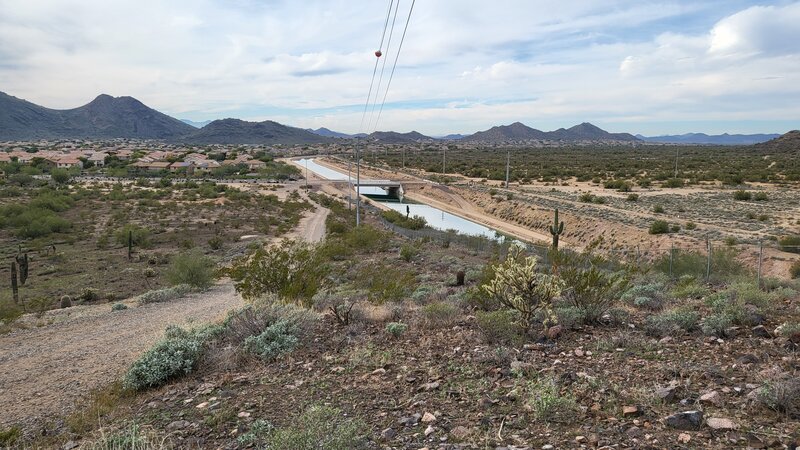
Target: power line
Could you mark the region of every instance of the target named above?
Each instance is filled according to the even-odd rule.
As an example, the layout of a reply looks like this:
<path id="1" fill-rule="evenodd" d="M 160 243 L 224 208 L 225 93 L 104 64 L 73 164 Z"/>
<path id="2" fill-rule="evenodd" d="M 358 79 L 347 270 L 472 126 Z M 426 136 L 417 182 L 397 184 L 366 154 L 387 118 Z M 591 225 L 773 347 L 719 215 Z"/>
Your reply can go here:
<path id="1" fill-rule="evenodd" d="M 375 128 L 377 128 L 379 119 L 380 119 L 385 102 L 388 95 L 389 88 L 391 84 L 395 70 L 406 34 L 415 3 L 415 0 L 412 0 L 412 2 L 403 32 L 401 39 L 395 58 L 388 82 L 382 103 L 375 124 Z"/>
<path id="2" fill-rule="evenodd" d="M 362 116 L 361 123 L 359 127 L 359 133 L 363 130 L 363 126 L 370 100 L 379 61 L 377 56 L 374 67 L 370 85 L 367 98 Z M 390 0 L 389 6 L 387 12 L 383 31 L 378 51 L 382 49 L 384 41 L 390 15 L 394 0 Z"/>
<path id="3" fill-rule="evenodd" d="M 400 0 L 397 0 L 393 17 L 386 48 L 386 57 L 383 61 L 379 77 L 379 81 L 375 91 L 376 94 L 370 114 L 370 119 L 368 122 L 367 130 L 371 130 L 372 117 L 374 117 L 383 77 L 385 70 L 386 62 L 388 58 L 388 54 L 390 53 L 391 43 L 392 39 L 400 3 Z"/>

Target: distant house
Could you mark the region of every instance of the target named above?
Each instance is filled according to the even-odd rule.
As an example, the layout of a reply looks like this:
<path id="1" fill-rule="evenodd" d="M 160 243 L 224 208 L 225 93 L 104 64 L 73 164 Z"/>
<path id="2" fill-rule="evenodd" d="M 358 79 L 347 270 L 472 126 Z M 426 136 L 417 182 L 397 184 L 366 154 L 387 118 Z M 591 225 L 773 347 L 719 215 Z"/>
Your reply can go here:
<path id="1" fill-rule="evenodd" d="M 169 168 L 170 172 L 174 173 L 184 171 L 188 174 L 193 173 L 194 169 L 194 164 L 190 162 L 175 162 L 170 164 Z"/>
<path id="2" fill-rule="evenodd" d="M 88 161 L 93 163 L 96 167 L 104 167 L 105 163 L 105 160 L 108 155 L 105 153 L 92 153 L 87 159 Z"/>
<path id="3" fill-rule="evenodd" d="M 137 162 L 130 165 L 129 167 L 131 167 L 138 171 L 147 171 L 156 172 L 170 169 L 170 163 L 162 161 L 150 162 L 137 161 Z"/>
<path id="4" fill-rule="evenodd" d="M 214 160 L 203 160 L 199 161 L 192 161 L 196 171 L 204 172 L 208 172 L 214 169 L 221 167 L 220 163 Z"/>
<path id="5" fill-rule="evenodd" d="M 0 152 L 0 162 L 11 162 L 11 156 L 9 153 L 5 152 Z"/>
<path id="6" fill-rule="evenodd" d="M 249 160 L 244 162 L 248 167 L 249 171 L 253 171 L 266 168 L 266 163 L 262 161 L 258 160 Z"/>
<path id="7" fill-rule="evenodd" d="M 83 169 L 83 162 L 76 157 L 72 156 L 64 156 L 56 159 L 55 162 L 57 168 L 63 168 L 67 169 L 72 168 L 78 168 Z"/>

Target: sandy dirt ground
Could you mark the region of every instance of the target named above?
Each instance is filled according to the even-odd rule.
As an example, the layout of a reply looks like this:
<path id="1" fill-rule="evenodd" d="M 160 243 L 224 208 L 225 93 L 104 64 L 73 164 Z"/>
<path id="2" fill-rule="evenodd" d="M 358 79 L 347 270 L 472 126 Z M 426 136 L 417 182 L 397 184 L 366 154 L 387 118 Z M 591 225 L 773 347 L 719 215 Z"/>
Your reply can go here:
<path id="1" fill-rule="evenodd" d="M 47 326 L 18 331 L 0 337 L 0 400 L 4 410 L 0 417 L 0 428 L 14 424 L 30 424 L 69 412 L 77 401 L 85 398 L 88 393 L 118 379 L 127 367 L 144 351 L 153 345 L 162 335 L 167 325 L 188 325 L 202 323 L 222 318 L 227 311 L 242 305 L 242 300 L 230 284 L 220 284 L 203 293 L 168 302 L 137 306 L 131 301 L 127 310 L 112 312 L 109 304 L 76 307 L 48 312 L 55 323 Z"/>

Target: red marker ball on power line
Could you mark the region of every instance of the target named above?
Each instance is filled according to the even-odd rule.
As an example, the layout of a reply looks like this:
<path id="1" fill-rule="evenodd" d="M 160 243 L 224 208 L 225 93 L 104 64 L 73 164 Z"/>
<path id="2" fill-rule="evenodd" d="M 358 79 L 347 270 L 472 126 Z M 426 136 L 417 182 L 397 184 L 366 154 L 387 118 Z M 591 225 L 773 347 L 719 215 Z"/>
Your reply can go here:
<path id="1" fill-rule="evenodd" d="M 379 50 L 377 51 L 375 51 L 375 56 L 379 58 L 382 56 L 382 52 Z"/>

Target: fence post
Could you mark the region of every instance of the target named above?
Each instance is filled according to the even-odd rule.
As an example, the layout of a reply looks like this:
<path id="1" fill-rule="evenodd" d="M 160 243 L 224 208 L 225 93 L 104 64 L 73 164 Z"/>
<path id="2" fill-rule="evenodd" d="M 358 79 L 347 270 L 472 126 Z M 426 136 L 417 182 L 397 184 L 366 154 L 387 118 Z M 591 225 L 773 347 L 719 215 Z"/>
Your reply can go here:
<path id="1" fill-rule="evenodd" d="M 673 278 L 673 267 L 674 247 L 674 243 L 675 242 L 671 243 L 670 253 L 669 264 L 669 274 L 670 278 Z"/>
<path id="2" fill-rule="evenodd" d="M 707 266 L 706 277 L 706 281 L 709 281 L 710 277 L 711 267 L 712 254 L 712 249 L 710 241 L 707 236 L 706 242 L 707 244 Z"/>
<path id="3" fill-rule="evenodd" d="M 763 241 L 759 241 L 759 255 L 758 266 L 757 281 L 757 285 L 760 290 L 761 287 L 762 270 L 763 252 Z"/>

